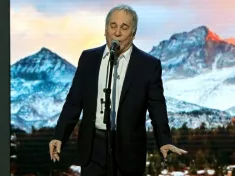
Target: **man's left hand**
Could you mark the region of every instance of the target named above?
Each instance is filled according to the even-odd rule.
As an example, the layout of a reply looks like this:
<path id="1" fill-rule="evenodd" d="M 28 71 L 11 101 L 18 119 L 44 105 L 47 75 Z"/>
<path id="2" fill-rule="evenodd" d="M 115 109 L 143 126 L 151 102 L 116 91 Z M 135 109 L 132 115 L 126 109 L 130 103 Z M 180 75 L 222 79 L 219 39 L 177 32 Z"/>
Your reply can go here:
<path id="1" fill-rule="evenodd" d="M 176 153 L 180 155 L 188 153 L 188 152 L 182 149 L 178 148 L 177 147 L 173 145 L 167 144 L 168 145 L 163 145 L 160 149 L 161 153 L 162 153 L 164 158 L 166 158 L 169 151 Z"/>

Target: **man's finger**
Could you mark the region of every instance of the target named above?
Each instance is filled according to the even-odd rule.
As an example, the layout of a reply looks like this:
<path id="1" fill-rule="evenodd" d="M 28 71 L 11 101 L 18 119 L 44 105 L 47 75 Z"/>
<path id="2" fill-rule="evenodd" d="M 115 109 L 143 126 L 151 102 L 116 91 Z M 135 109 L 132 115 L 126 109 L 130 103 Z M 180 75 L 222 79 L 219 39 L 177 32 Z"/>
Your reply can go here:
<path id="1" fill-rule="evenodd" d="M 172 147 L 174 148 L 171 148 L 171 151 L 180 155 L 187 153 L 187 151 L 181 149 L 176 147 Z"/>
<path id="2" fill-rule="evenodd" d="M 181 150 L 176 149 L 175 153 L 179 154 L 177 155 L 182 155 L 180 151 Z"/>
<path id="3" fill-rule="evenodd" d="M 54 153 L 54 157 L 58 162 L 60 159 L 59 154 L 57 152 L 55 155 Z"/>
<path id="4" fill-rule="evenodd" d="M 164 158 L 168 157 L 167 156 L 167 151 L 165 150 L 161 150 L 161 154 L 162 153 Z"/>
<path id="5" fill-rule="evenodd" d="M 189 153 L 188 152 L 182 149 L 179 149 L 179 151 L 183 154 Z"/>
<path id="6" fill-rule="evenodd" d="M 54 147 L 53 142 L 51 142 L 49 143 L 49 147 L 50 155 L 51 159 L 53 159 L 53 155 Z"/>
<path id="7" fill-rule="evenodd" d="M 56 145 L 56 149 L 59 154 L 61 151 L 61 142 L 57 142 Z"/>
<path id="8" fill-rule="evenodd" d="M 54 161 L 55 159 L 54 154 L 51 159 L 52 160 Z"/>

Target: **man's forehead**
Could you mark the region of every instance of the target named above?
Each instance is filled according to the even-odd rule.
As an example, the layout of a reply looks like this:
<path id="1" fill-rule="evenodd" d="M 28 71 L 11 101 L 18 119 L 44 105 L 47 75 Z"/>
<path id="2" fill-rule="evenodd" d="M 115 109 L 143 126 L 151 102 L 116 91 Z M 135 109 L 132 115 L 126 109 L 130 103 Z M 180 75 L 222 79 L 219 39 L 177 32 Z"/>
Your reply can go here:
<path id="1" fill-rule="evenodd" d="M 110 18 L 110 23 L 114 23 L 114 22 L 129 24 L 133 21 L 133 19 L 131 15 L 131 14 L 126 11 L 122 10 L 117 10 L 115 11 L 114 11 Z"/>

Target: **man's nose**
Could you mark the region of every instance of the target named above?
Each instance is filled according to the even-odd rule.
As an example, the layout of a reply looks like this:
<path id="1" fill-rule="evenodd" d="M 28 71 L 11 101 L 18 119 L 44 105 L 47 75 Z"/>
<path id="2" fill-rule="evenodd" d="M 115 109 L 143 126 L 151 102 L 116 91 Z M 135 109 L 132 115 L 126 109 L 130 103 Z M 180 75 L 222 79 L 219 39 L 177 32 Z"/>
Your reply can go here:
<path id="1" fill-rule="evenodd" d="M 121 34 L 121 28 L 116 28 L 114 35 L 116 36 L 120 36 Z"/>

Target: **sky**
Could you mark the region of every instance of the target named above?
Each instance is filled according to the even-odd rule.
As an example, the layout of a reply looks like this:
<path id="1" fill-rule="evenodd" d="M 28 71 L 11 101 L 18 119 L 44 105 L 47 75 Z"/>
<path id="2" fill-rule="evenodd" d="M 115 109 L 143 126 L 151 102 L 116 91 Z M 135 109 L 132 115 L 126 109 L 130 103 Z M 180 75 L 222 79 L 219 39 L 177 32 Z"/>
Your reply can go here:
<path id="1" fill-rule="evenodd" d="M 105 20 L 106 15 L 113 6 L 124 3 L 132 6 L 137 13 L 139 18 L 137 33 L 134 42 L 135 45 L 144 51 L 149 52 L 153 46 L 157 46 L 162 40 L 168 40 L 174 33 L 188 32 L 200 26 L 204 25 L 224 39 L 231 38 L 235 38 L 235 4 L 234 0 L 179 0 L 175 1 L 169 0 L 148 0 L 144 1 L 132 0 L 68 0 L 10 0 L 11 56 L 11 65 L 21 59 L 37 52 L 44 46 L 54 52 L 76 66 L 82 51 L 86 49 L 96 47 L 105 44 L 105 38 L 104 34 Z"/>

